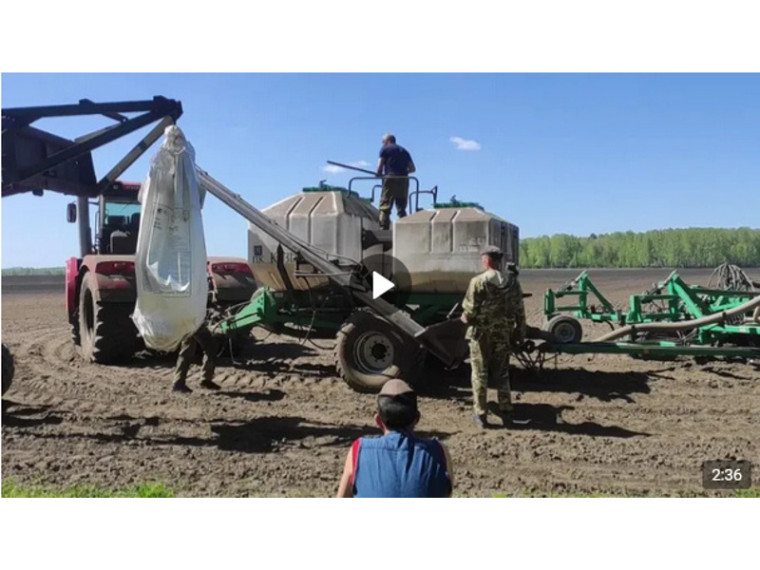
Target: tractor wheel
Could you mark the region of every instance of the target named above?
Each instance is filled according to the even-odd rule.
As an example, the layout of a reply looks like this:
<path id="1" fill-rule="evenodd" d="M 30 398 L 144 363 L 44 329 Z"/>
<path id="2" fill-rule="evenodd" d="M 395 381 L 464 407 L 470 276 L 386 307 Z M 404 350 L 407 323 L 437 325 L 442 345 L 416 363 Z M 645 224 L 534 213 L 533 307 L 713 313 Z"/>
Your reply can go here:
<path id="1" fill-rule="evenodd" d="M 86 361 L 104 364 L 117 362 L 126 360 L 132 357 L 139 348 L 139 340 L 137 330 L 130 316 L 133 306 L 129 304 L 105 304 L 97 301 L 97 285 L 96 278 L 93 273 L 88 273 L 83 276 L 80 293 L 79 312 L 79 330 L 82 355 Z"/>
<path id="2" fill-rule="evenodd" d="M 80 322 L 78 313 L 77 311 L 70 322 L 70 334 L 73 344 L 77 347 L 81 345 L 80 326 Z"/>
<path id="3" fill-rule="evenodd" d="M 337 372 L 347 384 L 359 392 L 378 393 L 387 380 L 401 377 L 411 372 L 414 363 L 410 348 L 389 323 L 367 311 L 359 311 L 352 314 L 345 322 L 338 333 L 335 351 Z"/>
<path id="4" fill-rule="evenodd" d="M 548 321 L 544 327 L 544 330 L 552 334 L 556 341 L 561 344 L 572 344 L 580 342 L 583 334 L 582 327 L 579 321 L 572 317 L 565 315 L 556 315 Z"/>
<path id="5" fill-rule="evenodd" d="M 2 395 L 8 390 L 11 385 L 15 369 L 15 365 L 13 356 L 7 346 L 3 344 L 2 347 Z"/>

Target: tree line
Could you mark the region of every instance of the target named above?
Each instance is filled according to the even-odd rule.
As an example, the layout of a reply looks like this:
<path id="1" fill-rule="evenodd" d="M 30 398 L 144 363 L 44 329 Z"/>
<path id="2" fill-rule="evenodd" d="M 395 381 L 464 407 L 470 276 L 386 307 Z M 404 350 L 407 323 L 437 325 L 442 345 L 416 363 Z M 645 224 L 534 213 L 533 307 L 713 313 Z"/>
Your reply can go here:
<path id="1" fill-rule="evenodd" d="M 10 276 L 43 275 L 61 275 L 65 274 L 65 267 L 48 267 L 44 268 L 24 267 L 13 267 L 11 268 L 6 268 L 2 269 L 2 276 Z"/>
<path id="2" fill-rule="evenodd" d="M 525 268 L 638 267 L 715 267 L 725 262 L 744 267 L 760 267 L 760 230 L 742 227 L 737 229 L 701 228 L 655 230 L 641 233 L 630 232 L 620 232 L 582 237 L 565 234 L 522 239 L 520 245 L 520 265 Z"/>

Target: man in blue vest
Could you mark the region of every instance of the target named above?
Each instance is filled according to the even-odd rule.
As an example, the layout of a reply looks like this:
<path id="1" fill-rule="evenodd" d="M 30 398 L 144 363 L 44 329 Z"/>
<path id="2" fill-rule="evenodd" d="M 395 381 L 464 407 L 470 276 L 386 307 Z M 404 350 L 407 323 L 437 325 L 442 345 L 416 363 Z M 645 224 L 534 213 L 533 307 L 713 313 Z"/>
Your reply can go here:
<path id="1" fill-rule="evenodd" d="M 378 497 L 385 498 L 408 497 L 451 497 L 453 480 L 450 456 L 446 447 L 436 439 L 426 439 L 415 437 L 413 431 L 420 418 L 416 395 L 410 386 L 401 380 L 394 379 L 385 383 L 378 397 L 378 410 L 374 420 L 383 433 L 381 437 L 365 437 L 355 440 L 346 458 L 337 497 Z"/>
<path id="2" fill-rule="evenodd" d="M 391 208 L 395 202 L 397 214 L 399 218 L 405 217 L 408 200 L 409 182 L 408 175 L 415 172 L 415 166 L 409 153 L 404 147 L 397 145 L 395 136 L 389 133 L 383 136 L 376 172 L 378 176 L 384 176 L 379 206 L 380 214 L 379 221 L 382 229 L 389 229 Z"/>

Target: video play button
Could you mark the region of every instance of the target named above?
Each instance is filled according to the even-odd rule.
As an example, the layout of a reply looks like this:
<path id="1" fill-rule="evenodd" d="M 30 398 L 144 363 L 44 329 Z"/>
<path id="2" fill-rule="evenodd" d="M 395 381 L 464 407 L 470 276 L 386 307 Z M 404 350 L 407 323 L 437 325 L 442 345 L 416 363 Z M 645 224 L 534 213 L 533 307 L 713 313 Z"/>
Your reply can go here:
<path id="1" fill-rule="evenodd" d="M 376 299 L 384 294 L 389 291 L 395 288 L 396 286 L 393 282 L 381 275 L 375 271 L 373 271 L 372 276 L 372 291 L 373 299 Z"/>
<path id="2" fill-rule="evenodd" d="M 373 300 L 382 297 L 386 301 L 402 307 L 407 304 L 408 297 L 411 291 L 411 276 L 405 265 L 397 259 L 387 254 L 372 254 L 366 257 L 362 261 L 361 279 L 364 291 L 369 293 L 371 288 Z"/>

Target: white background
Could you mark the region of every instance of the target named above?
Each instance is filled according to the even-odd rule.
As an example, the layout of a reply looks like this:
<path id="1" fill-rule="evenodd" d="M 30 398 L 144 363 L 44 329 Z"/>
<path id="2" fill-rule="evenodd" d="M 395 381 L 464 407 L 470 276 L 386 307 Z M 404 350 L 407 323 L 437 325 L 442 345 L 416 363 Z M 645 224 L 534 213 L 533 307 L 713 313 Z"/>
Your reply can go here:
<path id="1" fill-rule="evenodd" d="M 757 71 L 760 37 L 752 2 L 597 1 L 457 2 L 390 1 L 366 3 L 342 1 L 260 3 L 223 0 L 204 3 L 144 1 L 112 3 L 101 1 L 5 2 L 0 10 L 0 71 L 487 71 L 663 71 Z M 0 554 L 4 568 L 318 568 L 405 569 L 411 567 L 575 568 L 724 568 L 757 566 L 755 538 L 758 501 L 729 499 L 512 499 L 396 501 L 337 501 L 328 499 L 22 500 L 0 500 Z M 391 49 L 402 50 L 406 58 L 386 57 Z"/>

